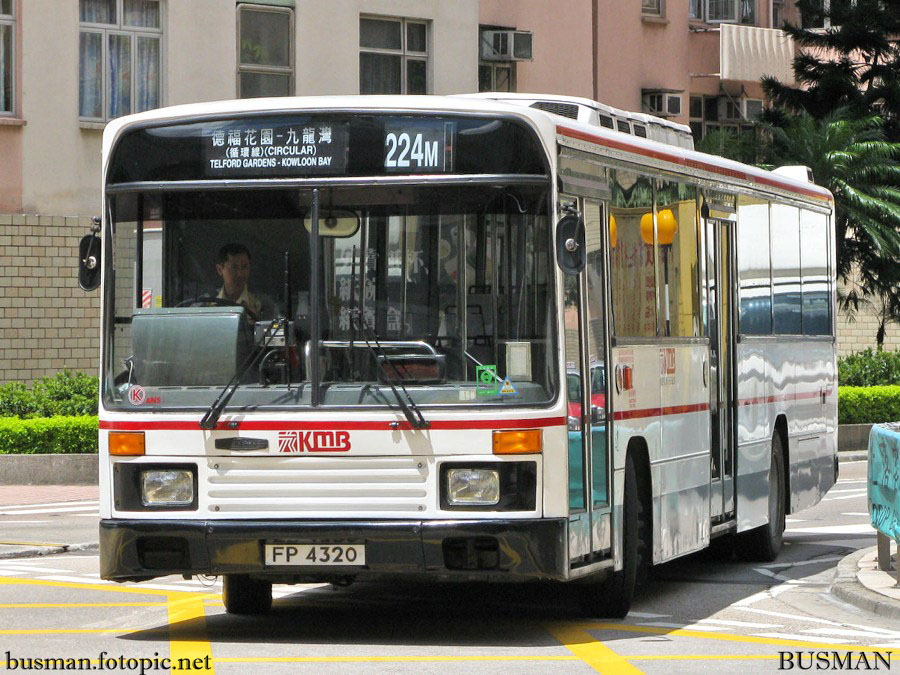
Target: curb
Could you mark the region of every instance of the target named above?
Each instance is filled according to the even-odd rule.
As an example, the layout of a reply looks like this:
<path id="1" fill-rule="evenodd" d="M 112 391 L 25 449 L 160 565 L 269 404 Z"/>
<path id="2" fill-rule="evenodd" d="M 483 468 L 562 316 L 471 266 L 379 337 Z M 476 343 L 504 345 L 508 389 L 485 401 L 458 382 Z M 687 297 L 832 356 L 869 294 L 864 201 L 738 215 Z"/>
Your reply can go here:
<path id="1" fill-rule="evenodd" d="M 875 614 L 879 616 L 896 620 L 900 620 L 900 604 L 884 596 L 865 587 L 857 578 L 859 560 L 866 555 L 876 550 L 877 547 L 870 547 L 855 552 L 846 556 L 838 563 L 836 577 L 830 589 L 831 593 L 842 600 L 858 608 Z"/>
<path id="2" fill-rule="evenodd" d="M 868 450 L 859 450 L 857 451 L 839 451 L 837 455 L 839 462 L 843 462 L 868 461 Z"/>
<path id="3" fill-rule="evenodd" d="M 47 547 L 39 547 L 23 549 L 15 551 L 0 552 L 0 559 L 30 558 L 47 556 L 70 552 L 81 551 L 95 551 L 99 549 L 99 542 L 89 542 L 85 543 Z"/>
<path id="4" fill-rule="evenodd" d="M 70 454 L 0 454 L 0 485 L 98 485 L 99 454 L 95 453 L 74 453 Z"/>

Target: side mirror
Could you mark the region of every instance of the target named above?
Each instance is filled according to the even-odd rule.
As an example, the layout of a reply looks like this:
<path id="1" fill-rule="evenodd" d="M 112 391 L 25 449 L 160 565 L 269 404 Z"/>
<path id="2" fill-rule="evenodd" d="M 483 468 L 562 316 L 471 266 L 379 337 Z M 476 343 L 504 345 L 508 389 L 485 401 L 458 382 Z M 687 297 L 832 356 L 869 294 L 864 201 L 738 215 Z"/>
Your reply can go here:
<path id="1" fill-rule="evenodd" d="M 81 289 L 87 291 L 95 290 L 100 285 L 101 271 L 101 241 L 96 232 L 83 237 L 80 242 L 79 247 L 79 263 L 78 282 Z"/>
<path id="2" fill-rule="evenodd" d="M 565 274 L 577 275 L 584 269 L 586 260 L 584 223 L 580 214 L 568 214 L 558 221 L 556 235 L 557 263 Z"/>

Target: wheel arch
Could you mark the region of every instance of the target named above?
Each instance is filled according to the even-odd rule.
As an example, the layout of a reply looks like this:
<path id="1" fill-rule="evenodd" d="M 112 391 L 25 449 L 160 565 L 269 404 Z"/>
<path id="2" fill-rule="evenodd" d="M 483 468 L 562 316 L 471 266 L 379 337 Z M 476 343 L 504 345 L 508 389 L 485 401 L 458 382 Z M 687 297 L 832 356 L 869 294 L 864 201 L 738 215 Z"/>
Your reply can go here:
<path id="1" fill-rule="evenodd" d="M 650 541 L 646 542 L 651 555 L 650 562 L 652 562 L 655 527 L 654 529 L 655 520 L 653 515 L 652 478 L 648 444 L 642 436 L 635 436 L 630 439 L 626 451 L 626 459 L 630 455 L 634 463 L 637 481 L 638 495 L 643 507 L 644 512 L 649 521 L 647 531 Z"/>
<path id="2" fill-rule="evenodd" d="M 786 414 L 782 413 L 776 417 L 774 426 L 773 437 L 776 434 L 780 437 L 784 470 L 784 502 L 785 514 L 793 513 L 791 506 L 791 475 L 790 452 L 787 418 Z"/>

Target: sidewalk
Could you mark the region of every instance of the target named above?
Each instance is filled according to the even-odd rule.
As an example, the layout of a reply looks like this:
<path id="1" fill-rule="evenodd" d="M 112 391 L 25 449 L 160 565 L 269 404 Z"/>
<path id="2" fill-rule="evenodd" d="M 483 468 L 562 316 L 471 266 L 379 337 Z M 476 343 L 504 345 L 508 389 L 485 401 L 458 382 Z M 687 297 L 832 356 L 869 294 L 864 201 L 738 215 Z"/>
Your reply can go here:
<path id="1" fill-rule="evenodd" d="M 897 578 L 896 569 L 889 571 L 880 571 L 877 566 L 877 546 L 857 551 L 847 556 L 838 564 L 836 577 L 831 589 L 832 593 L 839 598 L 859 608 L 887 618 L 900 620 L 900 586 L 896 586 Z M 892 560 L 896 568 L 897 562 L 896 546 L 892 543 Z"/>
<path id="2" fill-rule="evenodd" d="M 99 487 L 95 485 L 0 485 L 0 506 L 39 504 L 80 500 L 97 500 L 99 496 Z"/>

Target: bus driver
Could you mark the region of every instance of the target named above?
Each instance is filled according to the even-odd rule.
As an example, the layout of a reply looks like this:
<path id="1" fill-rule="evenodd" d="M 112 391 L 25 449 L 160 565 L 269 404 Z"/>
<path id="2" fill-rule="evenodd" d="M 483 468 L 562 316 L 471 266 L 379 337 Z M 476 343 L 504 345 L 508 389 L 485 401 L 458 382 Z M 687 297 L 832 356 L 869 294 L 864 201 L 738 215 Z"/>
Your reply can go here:
<path id="1" fill-rule="evenodd" d="M 238 243 L 228 243 L 221 247 L 217 256 L 216 271 L 222 279 L 223 283 L 216 297 L 245 307 L 254 319 L 274 317 L 274 304 L 265 296 L 252 293 L 247 286 L 250 274 L 250 253 L 245 245 Z"/>

